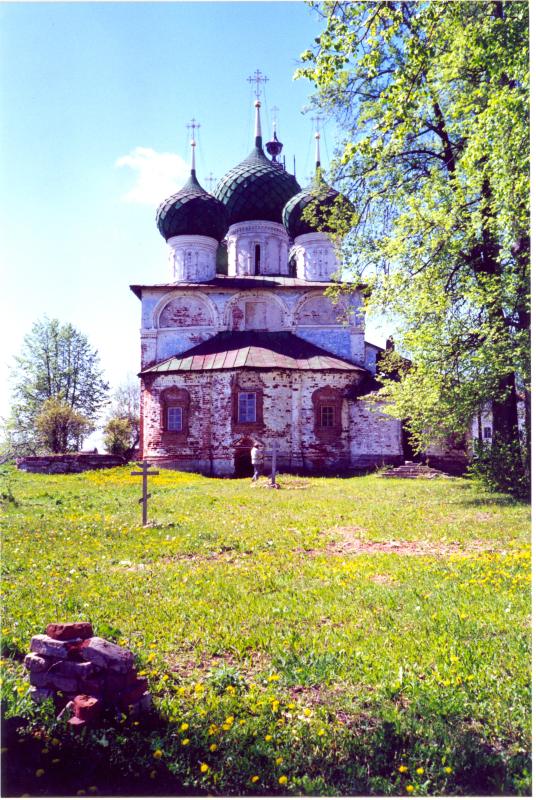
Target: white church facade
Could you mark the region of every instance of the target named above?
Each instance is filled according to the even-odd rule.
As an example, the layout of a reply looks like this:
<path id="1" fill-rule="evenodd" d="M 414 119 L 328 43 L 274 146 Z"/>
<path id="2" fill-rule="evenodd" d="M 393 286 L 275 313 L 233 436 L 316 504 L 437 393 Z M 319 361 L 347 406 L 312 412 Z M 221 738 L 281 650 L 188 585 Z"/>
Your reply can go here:
<path id="1" fill-rule="evenodd" d="M 195 169 L 195 140 L 192 144 L 192 171 L 186 186 L 159 206 L 156 223 L 169 248 L 169 277 L 165 283 L 135 285 L 130 288 L 141 301 L 141 456 L 156 464 L 218 476 L 246 476 L 251 470 L 249 451 L 255 440 L 268 452 L 277 447 L 279 470 L 323 474 L 355 471 L 403 461 L 401 422 L 372 409 L 365 397 L 376 387 L 374 378 L 378 348 L 366 342 L 361 291 L 343 292 L 335 303 L 325 293 L 339 270 L 336 251 L 330 236 L 308 221 L 304 210 L 320 196 L 322 205 L 330 205 L 339 195 L 322 181 L 318 146 L 315 184 L 304 190 L 278 160 L 282 145 L 275 136 L 266 146 L 271 159 L 263 151 L 257 99 L 255 145 L 249 156 L 220 179 L 212 196 L 199 185 Z"/>

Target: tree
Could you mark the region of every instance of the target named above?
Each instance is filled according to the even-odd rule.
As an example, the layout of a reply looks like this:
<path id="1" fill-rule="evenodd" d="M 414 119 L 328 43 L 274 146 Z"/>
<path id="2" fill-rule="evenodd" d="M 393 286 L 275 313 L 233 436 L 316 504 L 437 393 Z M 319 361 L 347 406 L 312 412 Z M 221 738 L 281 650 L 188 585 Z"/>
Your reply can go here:
<path id="1" fill-rule="evenodd" d="M 46 436 L 36 423 L 39 416 L 45 409 L 48 413 L 44 415 L 50 417 L 52 406 L 45 407 L 46 401 L 54 401 L 57 413 L 64 406 L 85 419 L 85 433 L 89 432 L 107 398 L 108 384 L 104 381 L 97 352 L 91 348 L 86 336 L 69 324 L 62 324 L 56 319 L 46 318 L 33 324 L 31 332 L 25 337 L 21 355 L 16 357 L 12 377 L 14 386 L 11 416 L 7 428 L 9 432 L 11 451 L 18 455 L 32 454 L 48 448 Z"/>
<path id="2" fill-rule="evenodd" d="M 35 425 L 41 441 L 45 448 L 52 453 L 64 453 L 79 450 L 83 439 L 92 429 L 91 424 L 87 418 L 75 411 L 63 400 L 54 397 L 45 400 L 39 413 L 35 419 Z"/>
<path id="3" fill-rule="evenodd" d="M 113 396 L 112 402 L 104 429 L 104 445 L 107 452 L 131 458 L 138 445 L 140 436 L 140 391 L 139 382 L 129 375 L 126 381 L 117 388 Z"/>
<path id="4" fill-rule="evenodd" d="M 315 6 L 325 19 L 325 29 L 312 49 L 302 55 L 305 65 L 298 73 L 311 79 L 317 87 L 316 103 L 329 109 L 341 125 L 344 139 L 333 169 L 356 208 L 354 233 L 350 244 L 360 263 L 352 262 L 356 277 L 369 283 L 368 311 L 389 312 L 399 325 L 397 339 L 412 362 L 396 382 L 385 377 L 382 393 L 394 415 L 409 419 L 415 443 L 424 448 L 434 435 L 460 433 L 487 402 L 491 402 L 495 442 L 508 452 L 518 476 L 528 469 L 530 455 L 523 462 L 517 411 L 519 396 L 525 397 L 526 442 L 530 441 L 529 390 L 529 280 L 528 3 L 485 2 L 386 2 L 326 3 Z"/>

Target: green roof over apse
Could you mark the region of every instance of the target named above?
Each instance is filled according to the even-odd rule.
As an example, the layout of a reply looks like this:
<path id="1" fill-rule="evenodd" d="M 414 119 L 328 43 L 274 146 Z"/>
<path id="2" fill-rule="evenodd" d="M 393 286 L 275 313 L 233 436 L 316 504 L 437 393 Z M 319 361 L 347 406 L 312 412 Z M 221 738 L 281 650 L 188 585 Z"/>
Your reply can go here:
<path id="1" fill-rule="evenodd" d="M 229 217 L 229 224 L 254 220 L 261 220 L 282 223 L 282 211 L 288 200 L 300 191 L 300 187 L 295 177 L 268 159 L 264 153 L 259 140 L 249 156 L 226 173 L 217 184 L 214 194 L 226 207 Z"/>

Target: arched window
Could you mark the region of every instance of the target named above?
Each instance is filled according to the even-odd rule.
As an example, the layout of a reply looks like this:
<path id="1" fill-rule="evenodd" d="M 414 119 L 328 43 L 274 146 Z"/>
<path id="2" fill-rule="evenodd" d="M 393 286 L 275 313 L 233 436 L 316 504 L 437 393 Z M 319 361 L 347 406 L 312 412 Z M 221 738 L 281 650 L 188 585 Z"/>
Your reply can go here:
<path id="1" fill-rule="evenodd" d="M 261 259 L 261 248 L 260 244 L 255 244 L 254 257 L 254 272 L 255 276 L 260 274 Z"/>

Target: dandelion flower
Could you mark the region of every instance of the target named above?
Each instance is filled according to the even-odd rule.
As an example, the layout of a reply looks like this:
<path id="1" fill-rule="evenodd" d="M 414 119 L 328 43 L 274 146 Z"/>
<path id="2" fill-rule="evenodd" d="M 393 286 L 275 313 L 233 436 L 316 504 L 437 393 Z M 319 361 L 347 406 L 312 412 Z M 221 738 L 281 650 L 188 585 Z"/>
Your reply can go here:
<path id="1" fill-rule="evenodd" d="M 312 716 L 312 712 L 311 709 L 307 708 L 304 710 L 304 714 L 307 718 L 308 717 Z"/>
<path id="2" fill-rule="evenodd" d="M 186 738 L 182 740 L 181 744 L 184 746 L 185 746 L 189 745 L 190 741 L 190 739 L 188 738 Z"/>
<path id="3" fill-rule="evenodd" d="M 225 721 L 227 725 L 232 725 L 234 721 L 234 716 L 228 716 Z"/>
<path id="4" fill-rule="evenodd" d="M 60 745 L 60 740 L 56 738 L 52 738 L 51 743 L 54 746 L 56 746 Z"/>
<path id="5" fill-rule="evenodd" d="M 163 751 L 162 751 L 159 749 L 158 749 L 153 752 L 153 757 L 157 759 L 161 759 L 163 755 Z"/>
<path id="6" fill-rule="evenodd" d="M 326 732 L 324 728 L 320 728 L 318 732 L 318 736 L 323 736 L 327 733 Z"/>
<path id="7" fill-rule="evenodd" d="M 255 775 L 251 777 L 251 782 L 254 783 L 258 782 L 260 778 L 259 777 L 258 775 Z"/>
<path id="8" fill-rule="evenodd" d="M 215 752 L 217 749 L 217 745 L 214 743 L 212 743 L 209 748 L 209 749 L 211 752 Z"/>
<path id="9" fill-rule="evenodd" d="M 416 769 L 416 773 L 419 775 L 425 774 L 424 773 L 424 768 L 420 767 Z"/>
<path id="10" fill-rule="evenodd" d="M 269 734 L 265 736 L 265 741 L 267 741 L 267 742 L 271 741 L 273 737 L 271 737 L 273 736 Z"/>
<path id="11" fill-rule="evenodd" d="M 287 776 L 283 775 L 281 776 L 280 776 L 278 781 L 280 785 L 284 785 L 287 784 L 288 780 Z"/>
<path id="12" fill-rule="evenodd" d="M 402 766 L 399 766 L 398 771 L 401 773 L 405 773 L 408 771 L 408 767 L 404 765 L 400 765 Z"/>
<path id="13" fill-rule="evenodd" d="M 209 769 L 209 767 L 206 763 L 202 763 L 200 766 L 200 771 L 203 773 L 207 773 Z"/>
<path id="14" fill-rule="evenodd" d="M 409 794 L 410 793 L 414 792 L 414 786 L 410 784 L 406 785 L 406 790 Z"/>
<path id="15" fill-rule="evenodd" d="M 447 774 L 451 774 L 453 770 L 452 769 L 451 767 L 446 767 L 445 766 L 444 771 Z"/>
<path id="16" fill-rule="evenodd" d="M 182 723 L 180 729 L 183 732 L 188 730 L 189 728 L 189 727 L 188 723 Z"/>
<path id="17" fill-rule="evenodd" d="M 279 681 L 280 680 L 280 676 L 277 674 L 272 674 L 268 677 L 268 681 L 271 682 Z"/>
<path id="18" fill-rule="evenodd" d="M 283 758 L 281 757 L 277 757 L 275 761 L 276 765 L 281 765 L 283 762 Z"/>

